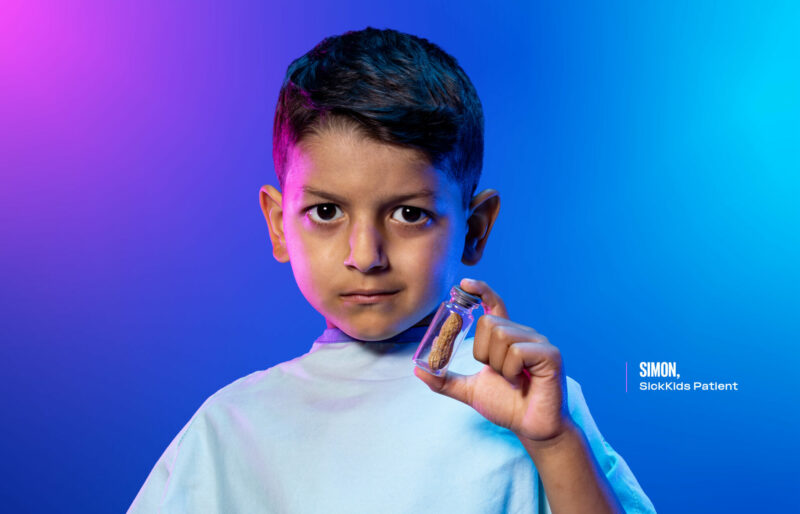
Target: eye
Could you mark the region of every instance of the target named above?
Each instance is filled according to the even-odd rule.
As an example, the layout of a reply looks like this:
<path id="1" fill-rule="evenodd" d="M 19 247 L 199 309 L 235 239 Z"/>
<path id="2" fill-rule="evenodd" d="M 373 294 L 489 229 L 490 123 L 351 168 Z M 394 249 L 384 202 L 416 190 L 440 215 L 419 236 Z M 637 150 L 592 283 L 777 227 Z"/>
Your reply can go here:
<path id="1" fill-rule="evenodd" d="M 308 209 L 308 213 L 313 222 L 320 224 L 326 224 L 339 218 L 336 215 L 337 211 L 341 214 L 341 209 L 336 204 L 328 203 L 315 205 Z"/>
<path id="2" fill-rule="evenodd" d="M 406 224 L 423 225 L 420 221 L 430 217 L 427 212 L 420 208 L 411 206 L 400 206 L 393 212 L 392 219 L 400 221 Z"/>

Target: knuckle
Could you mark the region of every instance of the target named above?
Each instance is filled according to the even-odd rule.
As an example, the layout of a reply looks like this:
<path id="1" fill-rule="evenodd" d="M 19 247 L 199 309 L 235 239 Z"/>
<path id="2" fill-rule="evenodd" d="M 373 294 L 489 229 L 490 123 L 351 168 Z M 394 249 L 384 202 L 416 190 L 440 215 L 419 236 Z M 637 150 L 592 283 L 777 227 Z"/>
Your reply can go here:
<path id="1" fill-rule="evenodd" d="M 499 340 L 507 338 L 508 332 L 506 328 L 502 325 L 497 324 L 493 326 L 492 325 L 491 334 L 493 340 Z"/>
<path id="2" fill-rule="evenodd" d="M 514 359 L 521 359 L 522 357 L 522 350 L 519 345 L 514 345 L 512 344 L 509 348 L 507 353 L 508 357 L 510 357 Z"/>
<path id="3" fill-rule="evenodd" d="M 497 323 L 492 326 L 491 331 L 491 335 L 492 339 L 497 340 L 504 341 L 508 341 L 512 336 L 510 327 L 500 323 Z"/>
<path id="4" fill-rule="evenodd" d="M 489 314 L 483 314 L 479 319 L 477 323 L 476 328 L 480 328 L 487 331 L 491 334 L 495 327 L 500 324 L 499 320 L 502 318 Z"/>
<path id="5" fill-rule="evenodd" d="M 560 366 L 562 363 L 562 357 L 560 351 L 556 347 L 552 345 L 548 345 L 547 350 L 546 348 L 547 354 L 549 359 Z"/>

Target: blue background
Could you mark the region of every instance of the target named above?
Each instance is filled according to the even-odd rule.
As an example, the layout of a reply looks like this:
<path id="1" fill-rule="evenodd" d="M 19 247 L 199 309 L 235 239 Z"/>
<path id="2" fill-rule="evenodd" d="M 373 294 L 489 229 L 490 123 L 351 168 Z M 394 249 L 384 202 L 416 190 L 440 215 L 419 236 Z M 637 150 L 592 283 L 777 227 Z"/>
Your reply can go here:
<path id="1" fill-rule="evenodd" d="M 271 158 L 271 119 L 287 65 L 326 36 L 368 26 L 389 27 L 428 38 L 456 57 L 474 82 L 486 111 L 486 149 L 481 186 L 499 189 L 503 204 L 483 261 L 463 274 L 485 280 L 504 298 L 513 320 L 534 327 L 562 350 L 568 374 L 578 380 L 604 437 L 625 459 L 660 512 L 762 512 L 788 509 L 796 478 L 798 408 L 794 393 L 798 361 L 798 216 L 800 125 L 800 8 L 793 2 L 667 2 L 529 3 L 413 1 L 399 2 L 36 2 L 9 0 L 0 7 L 0 349 L 0 472 L 0 503 L 4 512 L 123 512 L 168 444 L 208 395 L 243 375 L 301 355 L 325 327 L 323 320 L 303 299 L 288 267 L 274 261 L 257 197 L 261 184 L 277 184 Z M 683 379 L 740 383 L 738 392 L 639 392 L 634 371 L 639 361 L 676 361 Z M 625 362 L 631 367 L 625 392 Z"/>

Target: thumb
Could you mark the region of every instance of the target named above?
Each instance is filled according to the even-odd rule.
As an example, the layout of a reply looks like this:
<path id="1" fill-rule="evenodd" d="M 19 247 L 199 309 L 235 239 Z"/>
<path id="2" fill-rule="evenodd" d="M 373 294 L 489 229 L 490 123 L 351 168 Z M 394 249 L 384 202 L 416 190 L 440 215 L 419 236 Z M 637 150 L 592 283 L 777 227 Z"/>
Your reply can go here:
<path id="1" fill-rule="evenodd" d="M 471 406 L 472 376 L 447 371 L 445 375 L 441 377 L 436 376 L 416 366 L 414 368 L 414 374 L 419 378 L 433 391 L 449 397 Z"/>

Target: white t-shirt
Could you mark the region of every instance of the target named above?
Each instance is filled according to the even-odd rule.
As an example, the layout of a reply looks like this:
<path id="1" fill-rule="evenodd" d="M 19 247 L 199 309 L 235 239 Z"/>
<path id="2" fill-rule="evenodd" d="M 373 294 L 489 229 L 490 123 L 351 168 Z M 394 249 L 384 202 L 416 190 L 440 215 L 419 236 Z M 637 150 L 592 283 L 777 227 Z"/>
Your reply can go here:
<path id="1" fill-rule="evenodd" d="M 306 354 L 263 371 L 257 371 L 224 387 L 207 399 L 168 446 L 153 468 L 127 513 L 376 513 L 382 514 L 427 512 L 454 513 L 550 513 L 543 486 L 529 455 L 513 433 L 488 421 L 469 406 L 431 391 L 413 372 L 412 357 L 427 327 L 416 327 L 383 342 L 357 342 L 338 329 L 326 329 Z M 575 422 L 585 431 L 591 450 L 627 512 L 656 512 L 624 460 L 604 440 L 590 414 L 578 383 L 567 377 L 568 408 Z M 484 366 L 472 356 L 473 338 L 467 338 L 457 350 L 448 369 L 463 374 L 474 374 Z"/>

